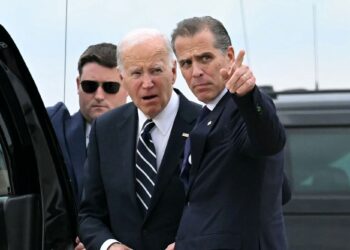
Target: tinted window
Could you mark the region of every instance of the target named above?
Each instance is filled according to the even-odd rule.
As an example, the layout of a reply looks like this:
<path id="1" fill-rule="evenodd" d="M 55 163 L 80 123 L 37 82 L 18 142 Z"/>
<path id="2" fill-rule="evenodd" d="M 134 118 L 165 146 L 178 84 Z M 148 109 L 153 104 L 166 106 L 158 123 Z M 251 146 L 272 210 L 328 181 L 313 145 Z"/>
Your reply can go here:
<path id="1" fill-rule="evenodd" d="M 12 188 L 11 189 L 10 182 L 9 171 L 11 164 L 10 165 L 10 160 L 12 159 L 9 152 L 11 151 L 12 147 L 12 142 L 8 129 L 9 128 L 7 123 L 6 122 L 8 118 L 8 116 L 6 116 L 6 111 L 4 103 L 0 99 L 0 108 L 1 106 L 0 115 L 0 196 L 7 195 L 11 192 Z M 4 82 L 0 83 L 4 85 Z"/>
<path id="2" fill-rule="evenodd" d="M 312 128 L 288 129 L 287 156 L 287 168 L 289 172 L 294 190 L 294 194 L 327 194 L 331 195 L 350 194 L 350 128 L 331 128 Z"/>
<path id="3" fill-rule="evenodd" d="M 9 186 L 9 182 L 7 166 L 3 149 L 2 145 L 0 143 L 0 195 L 7 195 L 8 193 Z"/>

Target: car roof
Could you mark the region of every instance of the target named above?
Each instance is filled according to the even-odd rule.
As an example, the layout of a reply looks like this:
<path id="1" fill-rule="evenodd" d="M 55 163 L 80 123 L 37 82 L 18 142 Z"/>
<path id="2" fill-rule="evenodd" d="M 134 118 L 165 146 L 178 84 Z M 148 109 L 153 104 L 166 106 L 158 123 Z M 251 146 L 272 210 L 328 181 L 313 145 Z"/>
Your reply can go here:
<path id="1" fill-rule="evenodd" d="M 326 90 L 318 91 L 296 90 L 291 90 L 279 92 L 275 92 L 270 89 L 267 91 L 263 88 L 262 90 L 273 98 L 277 111 L 279 117 L 284 126 L 291 127 L 320 126 L 324 126 L 328 127 L 333 126 L 348 126 L 350 123 L 350 90 Z"/>
<path id="2" fill-rule="evenodd" d="M 338 109 L 336 110 L 344 109 L 344 110 L 348 109 L 350 113 L 350 90 L 333 90 L 311 91 L 292 91 L 274 92 L 272 96 L 278 111 L 289 110 L 303 110 L 307 109 L 318 110 L 327 110 Z"/>

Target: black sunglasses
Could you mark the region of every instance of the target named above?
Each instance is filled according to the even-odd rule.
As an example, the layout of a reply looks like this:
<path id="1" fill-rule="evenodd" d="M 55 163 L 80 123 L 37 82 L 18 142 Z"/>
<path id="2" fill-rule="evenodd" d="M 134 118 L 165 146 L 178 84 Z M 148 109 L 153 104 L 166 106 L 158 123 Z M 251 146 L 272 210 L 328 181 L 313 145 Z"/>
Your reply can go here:
<path id="1" fill-rule="evenodd" d="M 120 83 L 118 82 L 109 81 L 103 82 L 101 83 L 96 81 L 90 80 L 84 80 L 82 81 L 81 82 L 82 90 L 86 93 L 94 93 L 97 89 L 98 87 L 102 85 L 103 90 L 107 93 L 111 94 L 115 94 L 119 91 L 120 87 Z"/>

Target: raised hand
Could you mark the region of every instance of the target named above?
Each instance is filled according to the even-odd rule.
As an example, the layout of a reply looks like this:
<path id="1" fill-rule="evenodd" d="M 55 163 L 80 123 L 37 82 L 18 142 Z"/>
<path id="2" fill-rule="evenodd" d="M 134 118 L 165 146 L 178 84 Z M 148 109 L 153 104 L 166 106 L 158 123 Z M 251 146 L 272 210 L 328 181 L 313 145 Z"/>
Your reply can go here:
<path id="1" fill-rule="evenodd" d="M 256 83 L 256 79 L 251 71 L 248 66 L 242 64 L 244 57 L 245 53 L 242 49 L 236 58 L 234 62 L 230 67 L 229 70 L 225 69 L 221 69 L 220 73 L 222 77 L 226 80 L 226 87 L 231 93 L 235 93 L 239 96 L 243 96 L 252 91 Z"/>

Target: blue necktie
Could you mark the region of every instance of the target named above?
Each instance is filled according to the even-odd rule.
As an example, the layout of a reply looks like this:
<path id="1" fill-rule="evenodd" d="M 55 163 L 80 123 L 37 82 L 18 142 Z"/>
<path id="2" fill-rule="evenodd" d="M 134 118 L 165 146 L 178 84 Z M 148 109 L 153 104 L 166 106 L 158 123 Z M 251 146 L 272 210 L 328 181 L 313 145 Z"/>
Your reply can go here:
<path id="1" fill-rule="evenodd" d="M 189 182 L 188 184 L 189 178 L 189 174 L 190 168 L 192 164 L 191 157 L 191 146 L 190 137 L 188 137 L 185 143 L 184 150 L 184 156 L 181 168 L 181 178 L 184 182 L 186 189 L 187 189 Z M 208 106 L 204 106 L 202 109 L 200 114 L 198 118 L 197 119 L 195 127 L 209 114 L 210 111 L 211 110 L 206 107 Z"/>
<path id="2" fill-rule="evenodd" d="M 157 176 L 156 154 L 150 131 L 155 125 L 151 119 L 147 119 L 144 124 L 141 131 L 137 147 L 136 158 L 136 167 L 135 171 L 136 181 L 136 195 L 139 201 L 142 210 L 144 214 L 147 212 L 152 196 Z"/>

